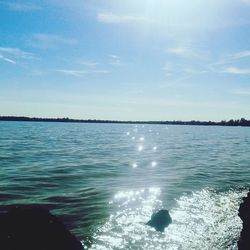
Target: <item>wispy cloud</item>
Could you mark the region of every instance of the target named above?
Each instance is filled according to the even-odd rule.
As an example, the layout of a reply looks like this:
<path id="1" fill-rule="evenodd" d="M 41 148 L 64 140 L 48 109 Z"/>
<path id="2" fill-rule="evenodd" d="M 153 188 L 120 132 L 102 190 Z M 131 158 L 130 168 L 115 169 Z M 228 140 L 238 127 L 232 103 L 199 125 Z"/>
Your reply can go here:
<path id="1" fill-rule="evenodd" d="M 197 76 L 200 75 L 208 73 L 208 71 L 206 70 L 200 70 L 189 68 L 185 68 L 187 69 L 183 69 L 178 76 L 178 78 L 174 81 L 176 82 L 180 82 L 185 81 L 189 79 Z"/>
<path id="2" fill-rule="evenodd" d="M 78 63 L 87 67 L 89 67 L 93 68 L 99 65 L 100 63 L 99 62 L 95 62 L 86 60 L 79 60 Z"/>
<path id="3" fill-rule="evenodd" d="M 232 54 L 231 57 L 236 60 L 239 59 L 243 58 L 250 57 L 250 50 L 245 50 L 243 51 L 242 51 Z"/>
<path id="4" fill-rule="evenodd" d="M 16 63 L 20 61 L 21 60 L 31 59 L 35 59 L 36 58 L 33 53 L 27 52 L 22 50 L 18 48 L 2 47 L 0 47 L 0 60 L 3 61 L 13 64 L 18 64 Z"/>
<path id="5" fill-rule="evenodd" d="M 0 60 L 3 61 L 13 64 L 15 64 L 17 63 L 13 60 L 5 57 L 1 55 L 0 56 Z"/>
<path id="6" fill-rule="evenodd" d="M 172 54 L 179 56 L 189 57 L 193 55 L 193 52 L 189 49 L 186 47 L 179 46 L 179 47 L 170 48 L 166 50 L 167 53 Z"/>
<path id="7" fill-rule="evenodd" d="M 246 66 L 245 68 L 243 67 L 234 66 L 238 63 L 247 63 L 250 58 L 250 50 L 242 50 L 237 52 L 231 53 L 226 54 L 219 57 L 219 60 L 213 59 L 209 53 L 205 51 L 194 49 L 190 46 L 178 46 L 165 50 L 166 53 L 171 54 L 182 59 L 189 59 L 187 60 L 195 59 L 195 63 L 191 63 L 190 66 L 188 64 L 176 63 L 177 64 L 166 63 L 162 68 L 165 72 L 167 76 L 172 76 L 177 75 L 181 79 L 185 79 L 185 80 L 194 76 L 211 72 L 212 73 L 225 73 L 235 75 L 250 75 L 250 68 Z M 202 61 L 202 67 L 196 63 Z"/>
<path id="8" fill-rule="evenodd" d="M 4 1 L 0 1 L 0 4 L 6 6 L 10 11 L 23 12 L 35 11 L 42 10 L 42 7 L 38 5 L 36 5 L 32 3 L 25 3 Z"/>
<path id="9" fill-rule="evenodd" d="M 110 62 L 109 63 L 114 66 L 121 66 L 122 65 L 121 58 L 119 56 L 115 55 L 109 55 Z"/>
<path id="10" fill-rule="evenodd" d="M 243 59 L 250 58 L 250 50 L 244 50 L 239 52 L 238 52 L 226 55 L 225 55 L 220 59 L 216 62 L 212 64 L 216 66 L 218 65 L 221 65 L 230 64 Z"/>
<path id="11" fill-rule="evenodd" d="M 204 74 L 210 72 L 205 68 L 194 68 L 184 64 L 178 64 L 166 63 L 162 68 L 166 75 L 167 76 L 171 77 L 172 76 L 177 76 L 177 78 L 176 82 L 183 81 L 198 75 Z"/>
<path id="12" fill-rule="evenodd" d="M 24 51 L 18 48 L 2 47 L 0 47 L 0 52 L 2 52 L 4 54 L 10 55 L 16 58 L 28 59 L 32 59 L 35 58 L 34 54 L 29 52 Z"/>
<path id="13" fill-rule="evenodd" d="M 250 73 L 250 68 L 240 68 L 232 66 L 230 67 L 228 67 L 223 70 L 224 74 L 225 73 L 240 75 L 249 75 Z"/>
<path id="14" fill-rule="evenodd" d="M 166 74 L 166 76 L 172 76 L 175 70 L 175 67 L 170 63 L 166 63 L 162 68 L 162 69 Z"/>
<path id="15" fill-rule="evenodd" d="M 125 23 L 142 22 L 151 22 L 151 20 L 147 18 L 140 16 L 128 15 L 116 14 L 108 12 L 106 13 L 100 13 L 97 15 L 97 19 L 99 22 L 106 23 Z"/>
<path id="16" fill-rule="evenodd" d="M 106 74 L 110 72 L 107 70 L 73 70 L 63 69 L 59 69 L 61 70 L 56 70 L 59 72 L 64 74 L 73 76 L 77 77 L 81 77 L 88 74 Z"/>
<path id="17" fill-rule="evenodd" d="M 81 77 L 87 73 L 86 71 L 78 70 L 69 70 L 63 69 L 61 70 L 56 70 L 59 72 L 67 75 L 71 75 L 77 77 Z"/>
<path id="18" fill-rule="evenodd" d="M 178 46 L 166 49 L 165 51 L 168 55 L 169 54 L 179 57 L 190 59 L 200 59 L 202 60 L 207 59 L 209 58 L 209 54 L 207 51 L 196 49 L 198 48 L 193 48 L 193 46 L 189 45 L 181 45 L 179 46 Z"/>
<path id="19" fill-rule="evenodd" d="M 229 93 L 232 94 L 237 95 L 250 96 L 250 89 L 245 90 L 243 89 L 232 89 L 234 90 L 230 90 Z"/>
<path id="20" fill-rule="evenodd" d="M 28 41 L 28 45 L 35 48 L 45 49 L 56 48 L 61 45 L 76 45 L 78 41 L 75 39 L 70 38 L 66 38 L 62 36 L 58 35 L 41 33 L 35 33 L 37 34 L 33 34 L 32 38 Z"/>

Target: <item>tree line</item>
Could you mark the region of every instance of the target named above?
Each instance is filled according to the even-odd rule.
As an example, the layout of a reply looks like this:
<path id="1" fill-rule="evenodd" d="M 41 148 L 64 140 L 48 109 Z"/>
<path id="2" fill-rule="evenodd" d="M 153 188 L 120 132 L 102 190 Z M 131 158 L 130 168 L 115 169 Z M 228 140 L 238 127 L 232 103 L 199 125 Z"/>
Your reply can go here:
<path id="1" fill-rule="evenodd" d="M 67 117 L 68 118 L 38 118 L 34 117 L 16 116 L 0 116 L 0 121 L 20 121 L 41 122 L 61 122 L 82 123 L 113 123 L 134 124 L 149 124 L 182 125 L 194 125 L 215 126 L 250 126 L 250 120 L 247 120 L 244 118 L 234 120 L 232 119 L 227 121 L 223 120 L 219 122 L 209 121 L 196 121 L 198 120 L 184 121 L 175 120 L 171 121 L 127 121 L 109 120 L 87 119 L 71 119 Z"/>

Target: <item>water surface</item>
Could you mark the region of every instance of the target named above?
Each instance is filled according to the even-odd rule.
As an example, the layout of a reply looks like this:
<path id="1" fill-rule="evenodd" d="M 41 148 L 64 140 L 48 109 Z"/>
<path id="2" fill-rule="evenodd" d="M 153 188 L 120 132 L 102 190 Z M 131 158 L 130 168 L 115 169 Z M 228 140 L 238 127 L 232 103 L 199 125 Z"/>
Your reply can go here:
<path id="1" fill-rule="evenodd" d="M 0 205 L 34 203 L 43 204 L 51 208 L 52 212 L 62 217 L 67 225 L 83 242 L 85 248 L 98 249 L 234 249 L 241 227 L 241 222 L 237 215 L 239 203 L 249 187 L 250 179 L 250 127 L 221 127 L 161 125 L 89 124 L 24 122 L 0 122 Z M 161 208 L 168 209 L 174 221 L 163 234 L 156 232 L 151 228 L 143 224 L 149 220 L 152 213 Z"/>

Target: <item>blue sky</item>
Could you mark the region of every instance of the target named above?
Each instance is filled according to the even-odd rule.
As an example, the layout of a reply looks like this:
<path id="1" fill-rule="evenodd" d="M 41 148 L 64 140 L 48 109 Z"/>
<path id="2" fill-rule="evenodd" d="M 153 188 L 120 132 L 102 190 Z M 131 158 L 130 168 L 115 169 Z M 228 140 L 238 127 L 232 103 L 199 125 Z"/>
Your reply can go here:
<path id="1" fill-rule="evenodd" d="M 250 0 L 125 0 L 66 0 L 22 1 L 0 0 L 0 115 L 19 115 L 41 117 L 64 117 L 90 119 L 147 120 L 208 120 L 237 119 L 243 117 L 250 120 Z"/>

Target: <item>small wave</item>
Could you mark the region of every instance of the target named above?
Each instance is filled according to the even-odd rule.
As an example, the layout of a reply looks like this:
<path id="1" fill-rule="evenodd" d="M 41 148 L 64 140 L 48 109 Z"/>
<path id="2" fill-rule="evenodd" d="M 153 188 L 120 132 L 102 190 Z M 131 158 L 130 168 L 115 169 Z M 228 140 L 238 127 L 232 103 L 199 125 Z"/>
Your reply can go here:
<path id="1" fill-rule="evenodd" d="M 155 249 L 184 250 L 191 249 L 202 250 L 206 249 L 208 250 L 237 249 L 237 242 L 242 226 L 241 219 L 237 216 L 239 207 L 242 197 L 246 195 L 247 190 L 231 190 L 223 192 L 217 192 L 214 190 L 209 190 L 205 189 L 197 192 L 194 192 L 190 195 L 184 195 L 176 200 L 176 205 L 170 210 L 170 214 L 173 220 L 172 224 L 162 233 L 157 232 L 153 229 L 145 224 L 149 219 L 153 211 L 160 209 L 162 205 L 160 198 L 161 191 L 158 187 L 133 191 L 120 192 L 115 195 L 114 199 L 110 202 L 115 211 L 109 218 L 104 225 L 101 226 L 94 235 L 94 242 L 90 249 L 92 250 L 133 249 L 140 250 L 149 249 Z"/>

